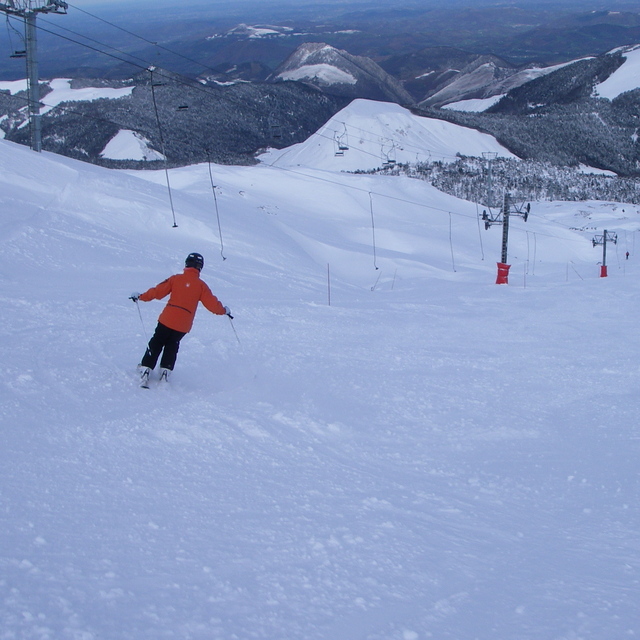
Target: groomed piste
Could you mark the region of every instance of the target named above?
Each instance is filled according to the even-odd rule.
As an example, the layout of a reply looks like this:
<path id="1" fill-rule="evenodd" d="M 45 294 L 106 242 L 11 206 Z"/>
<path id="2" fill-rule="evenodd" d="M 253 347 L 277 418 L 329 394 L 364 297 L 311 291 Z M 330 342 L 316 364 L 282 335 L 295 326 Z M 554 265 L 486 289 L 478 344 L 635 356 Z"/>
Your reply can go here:
<path id="1" fill-rule="evenodd" d="M 457 154 L 507 153 L 490 137 L 412 116 L 397 106 L 357 101 L 301 146 L 264 155 L 256 167 L 201 165 L 169 171 L 177 225 L 174 229 L 164 173 L 108 170 L 0 141 L 0 279 L 2 366 L 0 395 L 0 639 L 4 640 L 249 640 L 604 640 L 639 635 L 638 495 L 640 270 L 636 249 L 639 209 L 624 203 L 533 202 L 529 220 L 513 219 L 509 247 L 509 285 L 495 285 L 502 230 L 478 224 L 482 206 L 453 198 L 416 179 L 344 172 L 380 166 L 383 140 L 392 141 L 398 163 L 422 154 L 454 159 Z M 163 303 L 140 303 L 141 317 L 128 297 L 180 270 L 186 255 L 194 250 L 205 255 L 204 279 L 233 312 L 235 324 L 200 309 L 168 386 L 140 391 L 135 369 Z M 606 228 L 619 239 L 608 247 L 609 278 L 599 278 L 602 250 L 591 239 Z M 335 156 L 336 134 L 350 131 L 345 155 Z"/>

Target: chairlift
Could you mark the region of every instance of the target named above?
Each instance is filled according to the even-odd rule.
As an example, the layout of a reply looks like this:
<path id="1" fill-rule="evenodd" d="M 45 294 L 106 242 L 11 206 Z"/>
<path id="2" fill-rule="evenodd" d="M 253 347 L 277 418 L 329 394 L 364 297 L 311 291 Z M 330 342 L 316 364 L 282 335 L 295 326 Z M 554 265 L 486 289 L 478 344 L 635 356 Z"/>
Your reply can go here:
<path id="1" fill-rule="evenodd" d="M 499 211 L 495 216 L 490 209 L 488 214 L 486 209 L 484 209 L 481 218 L 484 222 L 485 230 L 489 230 L 493 224 L 501 224 L 502 222 Z"/>
<path id="2" fill-rule="evenodd" d="M 382 168 L 385 169 L 393 168 L 396 164 L 396 159 L 395 152 L 396 146 L 394 141 L 388 140 L 383 140 L 381 149 L 382 161 Z M 388 146 L 389 142 L 391 146 L 389 150 L 385 150 L 385 146 Z"/>
<path id="3" fill-rule="evenodd" d="M 349 149 L 348 145 L 342 140 L 344 134 L 337 134 L 337 132 L 334 132 L 334 142 L 335 148 L 334 155 L 339 157 L 344 156 L 344 152 Z"/>
<path id="4" fill-rule="evenodd" d="M 189 105 L 179 105 L 177 109 L 177 111 L 185 111 L 189 109 Z"/>
<path id="5" fill-rule="evenodd" d="M 348 139 L 348 134 L 345 122 L 343 124 L 344 128 L 344 132 L 340 134 L 335 133 L 335 139 L 337 144 L 338 150 L 343 152 L 349 150 Z"/>
<path id="6" fill-rule="evenodd" d="M 26 58 L 26 50 L 16 50 L 18 51 L 14 51 L 14 53 L 10 55 L 10 58 Z"/>

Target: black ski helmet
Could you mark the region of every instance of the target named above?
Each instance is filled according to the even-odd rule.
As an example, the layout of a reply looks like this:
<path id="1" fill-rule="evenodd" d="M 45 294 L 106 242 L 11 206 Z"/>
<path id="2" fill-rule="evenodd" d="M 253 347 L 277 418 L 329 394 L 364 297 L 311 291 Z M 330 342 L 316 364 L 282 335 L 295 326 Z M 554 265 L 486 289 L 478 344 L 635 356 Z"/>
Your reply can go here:
<path id="1" fill-rule="evenodd" d="M 190 253 L 187 257 L 185 261 L 185 267 L 190 267 L 198 269 L 198 271 L 201 271 L 204 265 L 204 259 L 202 255 L 198 253 Z"/>

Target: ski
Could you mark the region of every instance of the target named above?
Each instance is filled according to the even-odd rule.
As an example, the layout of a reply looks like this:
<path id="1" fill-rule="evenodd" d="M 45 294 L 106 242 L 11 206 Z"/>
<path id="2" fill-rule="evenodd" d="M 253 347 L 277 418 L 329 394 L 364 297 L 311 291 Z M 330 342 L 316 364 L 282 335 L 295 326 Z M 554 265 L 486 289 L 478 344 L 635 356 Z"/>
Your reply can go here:
<path id="1" fill-rule="evenodd" d="M 150 380 L 151 369 L 142 370 L 141 368 L 139 375 L 140 375 L 140 382 L 139 387 L 143 389 L 151 389 Z M 166 369 L 161 369 L 159 377 L 157 381 L 157 386 L 161 387 L 165 387 L 169 385 L 169 380 L 170 370 Z"/>

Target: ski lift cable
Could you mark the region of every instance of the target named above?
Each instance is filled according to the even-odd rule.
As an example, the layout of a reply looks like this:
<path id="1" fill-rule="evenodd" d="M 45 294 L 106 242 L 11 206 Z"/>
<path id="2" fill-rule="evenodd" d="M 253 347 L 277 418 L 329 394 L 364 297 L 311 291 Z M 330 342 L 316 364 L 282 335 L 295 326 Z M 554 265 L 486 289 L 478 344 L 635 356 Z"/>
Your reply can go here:
<path id="1" fill-rule="evenodd" d="M 211 162 L 210 154 L 208 149 L 204 151 L 206 151 L 208 163 L 208 168 L 210 180 L 215 205 L 220 241 L 221 249 L 220 253 L 224 262 L 226 259 L 224 253 L 224 249 L 223 240 L 220 217 L 218 203 L 216 193 L 216 187 L 214 183 Z"/>
<path id="2" fill-rule="evenodd" d="M 210 88 L 202 85 L 196 81 L 180 74 L 166 69 L 158 68 L 155 64 L 139 59 L 145 64 L 140 64 L 111 53 L 104 51 L 92 46 L 51 30 L 45 28 L 38 24 L 36 28 L 41 31 L 55 36 L 109 57 L 137 68 L 143 71 L 149 71 L 150 68 L 154 68 L 154 72 L 163 78 L 168 79 L 177 84 L 185 86 L 194 91 L 200 92 L 207 96 L 211 97 L 213 93 Z M 239 104 L 240 100 L 238 97 L 237 101 Z M 125 53 L 122 55 L 130 55 Z"/>
<path id="3" fill-rule="evenodd" d="M 11 31 L 15 32 L 21 41 L 24 49 L 26 49 L 25 39 L 23 34 L 14 27 L 10 19 L 11 16 L 8 14 L 6 14 L 6 24 L 9 41 L 10 46 L 12 51 L 17 52 L 13 45 L 13 40 L 11 35 Z"/>
<path id="4" fill-rule="evenodd" d="M 368 190 L 318 176 L 309 174 L 289 168 L 276 165 L 275 163 L 265 165 L 272 168 L 290 173 L 293 173 L 314 180 L 336 185 L 348 189 L 368 193 L 406 204 L 439 212 L 445 213 L 449 213 L 449 211 L 410 200 Z M 71 109 L 64 107 L 67 112 L 90 120 L 103 122 L 123 128 L 125 125 L 106 118 L 90 115 Z M 579 240 L 561 237 L 556 235 L 542 232 L 536 232 L 536 235 L 560 240 L 568 242 L 579 242 Z M 574 227 L 552 220 L 548 220 L 546 221 L 568 230 L 577 231 Z M 10 99 L 24 103 L 25 107 L 28 103 L 28 99 L 17 95 L 11 95 Z M 473 216 L 456 212 L 451 212 L 456 216 L 473 219 Z M 52 105 L 42 102 L 43 106 L 53 109 L 60 105 Z M 514 231 L 524 231 L 513 225 L 512 227 Z M 330 139 L 317 132 L 313 135 L 317 135 Z M 367 154 L 377 158 L 374 154 L 369 153 Z"/>
<path id="5" fill-rule="evenodd" d="M 129 30 L 78 7 L 71 3 L 68 3 L 70 7 L 112 27 L 130 35 L 146 43 L 154 46 L 166 52 L 181 58 L 186 61 L 193 63 L 204 69 L 217 73 L 214 69 L 206 65 L 201 62 L 179 53 L 146 38 Z"/>
<path id="6" fill-rule="evenodd" d="M 427 152 L 430 158 L 432 151 L 435 155 L 435 151 L 407 142 L 398 140 L 392 136 L 386 136 L 386 139 L 397 145 L 397 148 L 401 148 L 406 147 L 415 149 L 423 153 Z M 380 136 L 372 131 L 370 130 L 361 128 L 343 121 L 337 121 L 347 127 L 368 135 L 372 138 L 365 138 L 368 142 L 380 144 L 379 143 Z M 460 157 L 456 155 L 438 154 L 435 157 L 458 159 Z"/>
<path id="7" fill-rule="evenodd" d="M 302 176 L 306 178 L 331 184 L 355 191 L 367 193 L 394 201 L 445 214 L 451 214 L 458 217 L 472 220 L 477 217 L 472 215 L 431 206 L 426 204 L 395 196 L 351 185 L 347 185 L 339 181 L 315 175 L 313 175 L 294 169 L 280 166 L 268 165 L 277 170 Z M 585 240 L 581 239 L 569 238 L 542 232 L 535 232 L 540 236 L 560 240 L 566 242 L 573 242 L 582 244 Z M 511 230 L 525 234 L 527 230 L 512 223 Z"/>
<path id="8" fill-rule="evenodd" d="M 413 201 L 386 194 L 374 192 L 361 188 L 309 174 L 289 168 L 276 165 L 275 162 L 265 166 L 299 175 L 307 178 L 340 186 L 347 189 L 370 193 L 389 199 L 438 212 L 449 213 L 447 210 L 441 209 Z M 65 107 L 67 112 L 87 119 L 112 124 L 119 127 L 124 127 L 123 124 L 101 117 L 88 115 Z M 552 234 L 541 232 L 536 232 L 536 234 L 545 237 L 557 239 L 568 242 L 580 242 L 571 238 L 565 238 Z M 574 227 L 552 220 L 546 221 L 568 230 L 577 231 Z M 10 98 L 24 103 L 25 107 L 28 103 L 28 99 L 20 96 L 12 95 Z M 473 216 L 456 212 L 451 212 L 457 216 L 473 219 Z M 52 105 L 42 102 L 43 106 L 51 108 L 55 108 L 60 105 Z M 513 225 L 512 227 L 514 231 L 524 231 Z M 317 132 L 313 135 L 317 135 L 330 139 Z M 363 151 L 363 153 L 367 153 L 373 157 L 378 157 L 373 154 Z"/>
<path id="9" fill-rule="evenodd" d="M 48 21 L 44 21 L 49 25 L 80 37 L 117 52 L 119 54 L 138 60 L 142 65 L 136 63 L 122 58 L 73 39 L 56 32 L 45 29 L 38 24 L 37 28 L 52 35 L 55 35 L 61 38 L 78 45 L 139 68 L 145 71 L 152 67 L 156 67 L 154 63 L 106 44 L 74 31 Z M 211 96 L 212 92 L 209 88 L 198 83 L 192 79 L 177 72 L 171 71 L 171 79 L 172 81 Z M 104 22 L 142 39 L 149 44 L 157 46 L 167 51 L 199 65 L 204 68 L 216 73 L 214 69 L 201 64 L 196 61 L 163 47 L 155 42 L 147 40 L 112 23 L 102 20 Z M 161 73 L 163 69 L 157 68 L 157 72 Z M 240 99 L 236 99 L 236 102 L 240 103 Z M 92 15 L 101 21 L 102 19 Z"/>
<path id="10" fill-rule="evenodd" d="M 94 51 L 128 64 L 140 68 L 141 70 L 148 71 L 150 67 L 136 64 L 137 63 L 131 61 L 98 49 L 89 45 L 72 39 L 61 34 L 44 28 L 40 24 L 36 27 L 42 31 L 69 41 Z M 194 90 L 200 91 L 211 96 L 211 92 L 206 89 L 206 87 L 199 86 L 193 81 L 187 78 L 188 82 L 180 79 L 180 74 L 175 74 L 171 79 L 179 84 L 183 84 Z M 382 197 L 425 208 L 432 210 L 445 212 L 446 213 L 450 212 L 443 210 L 423 204 L 392 196 L 385 194 L 375 194 Z M 339 184 L 341 186 L 362 191 L 367 191 L 367 190 L 345 185 L 316 176 L 312 176 L 283 167 L 276 167 L 274 163 L 272 167 L 282 170 L 300 174 L 306 177 L 327 182 L 331 182 L 335 184 Z M 570 242 L 578 242 L 578 240 L 574 240 L 570 238 L 563 238 L 550 234 L 539 232 L 538 235 L 559 239 Z M 555 221 L 549 221 L 564 228 L 571 229 L 573 228 L 568 225 L 564 225 Z M 454 215 L 470 218 L 473 217 L 468 215 L 454 212 Z M 357 130 L 363 131 L 372 135 L 375 135 L 367 130 L 354 127 Z M 117 124 L 106 119 L 96 118 L 95 119 Z M 174 225 L 175 223 L 175 213 L 172 206 L 172 211 L 174 215 Z M 86 117 L 90 117 L 80 113 L 77 114 Z M 159 68 L 159 74 L 162 75 L 162 70 Z M 518 227 L 514 227 L 514 230 L 518 231 Z M 321 135 L 323 134 L 317 133 L 315 135 Z M 44 102 L 45 106 L 53 106 L 51 105 L 46 105 Z M 28 102 L 26 98 L 24 102 Z M 410 147 L 414 145 L 406 145 Z M 375 155 L 369 153 L 369 155 Z M 453 155 L 448 157 L 454 157 Z M 168 169 L 166 169 L 166 170 L 168 174 Z"/>
<path id="11" fill-rule="evenodd" d="M 164 168 L 170 204 L 173 220 L 173 228 L 177 227 L 176 217 L 170 180 L 163 133 L 158 111 L 154 88 L 153 75 L 153 70 L 150 70 L 151 92 L 155 114 L 164 161 Z"/>
<path id="12" fill-rule="evenodd" d="M 59 24 L 51 22 L 48 20 L 41 18 L 41 21 L 50 26 L 55 28 L 85 39 L 88 41 L 116 52 L 121 55 L 128 56 L 140 62 L 145 66 L 142 68 L 147 68 L 151 65 L 142 58 L 132 54 L 90 37 L 67 28 Z M 51 31 L 50 33 L 63 37 L 62 35 Z M 108 55 L 105 51 L 99 51 L 107 55 Z M 85 46 L 79 42 L 76 43 Z M 70 40 L 75 43 L 77 41 Z"/>
<path id="13" fill-rule="evenodd" d="M 75 110 L 66 106 L 68 103 L 59 103 L 56 105 L 49 104 L 41 99 L 40 104 L 50 110 L 58 108 L 62 109 L 67 113 L 93 121 L 114 125 L 124 130 L 130 126 L 107 118 L 99 116 L 86 114 Z M 20 107 L 21 109 L 29 105 L 29 99 L 16 94 L 13 94 L 6 97 L 9 102 L 11 100 L 23 103 L 24 107 Z M 62 108 L 61 104 L 65 104 Z"/>
<path id="14" fill-rule="evenodd" d="M 38 24 L 37 28 L 54 35 L 94 51 L 113 58 L 120 61 L 137 67 L 145 71 L 149 69 L 149 63 L 140 58 L 131 55 L 114 48 L 108 45 L 94 41 L 98 44 L 112 49 L 123 55 L 129 56 L 143 62 L 145 66 L 139 65 L 131 61 L 101 50 L 81 42 L 74 40 L 56 32 L 45 29 Z M 206 89 L 208 88 L 196 84 L 190 79 L 185 78 L 185 82 L 180 80 L 180 74 L 176 74 L 172 78 L 173 81 L 179 84 L 183 84 L 194 90 L 201 91 L 211 96 L 211 92 Z M 373 136 L 376 136 L 371 131 L 350 125 L 343 121 L 339 121 L 343 126 L 346 133 L 348 126 L 358 131 L 364 132 Z M 425 150 L 431 157 L 431 150 L 418 147 L 409 143 L 405 143 L 404 146 L 411 147 L 418 149 L 424 152 Z M 92 16 L 107 23 L 117 28 L 121 28 L 96 16 Z M 62 28 L 71 33 L 76 33 L 58 25 L 54 25 L 58 28 Z M 451 158 L 456 158 L 459 156 L 453 156 L 441 155 L 442 158 L 448 157 Z M 153 42 L 140 38 L 148 43 L 155 44 Z M 90 39 L 80 34 L 75 34 L 85 38 Z M 391 137 L 391 141 L 395 144 L 395 140 Z M 126 29 L 121 29 L 126 32 L 129 33 Z M 565 226 L 560 223 L 557 223 L 561 226 Z M 162 70 L 157 71 L 161 74 Z M 368 153 L 363 150 L 360 152 Z M 570 228 L 567 224 L 566 228 Z M 131 33 L 131 35 L 137 35 L 132 33 Z M 368 154 L 373 156 L 375 154 Z"/>
<path id="15" fill-rule="evenodd" d="M 549 220 L 549 222 L 563 228 L 570 230 L 576 230 L 573 226 L 566 224 L 553 220 Z M 365 151 L 367 150 L 360 149 L 359 152 L 368 155 L 377 159 L 379 159 L 377 155 L 371 152 Z M 319 131 L 312 135 L 315 135 L 333 141 L 333 138 L 330 138 Z M 275 166 L 275 163 L 268 166 Z M 452 158 L 455 156 L 447 156 Z M 358 130 L 366 131 L 362 129 Z M 440 157 L 445 157 L 444 155 Z"/>

